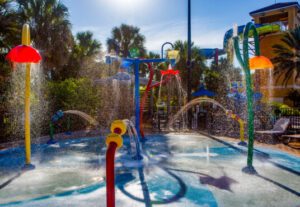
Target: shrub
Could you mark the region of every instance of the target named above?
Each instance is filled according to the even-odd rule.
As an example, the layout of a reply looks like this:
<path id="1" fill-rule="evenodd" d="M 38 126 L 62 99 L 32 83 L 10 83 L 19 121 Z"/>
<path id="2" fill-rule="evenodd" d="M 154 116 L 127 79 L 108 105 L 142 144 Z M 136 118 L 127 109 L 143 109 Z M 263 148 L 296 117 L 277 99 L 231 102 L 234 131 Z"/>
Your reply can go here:
<path id="1" fill-rule="evenodd" d="M 48 83 L 48 95 L 49 105 L 52 106 L 52 113 L 60 109 L 63 110 L 77 110 L 82 111 L 92 116 L 97 116 L 97 110 L 100 106 L 100 89 L 94 86 L 91 80 L 82 78 L 80 79 L 75 79 L 71 78 L 63 81 L 55 82 L 53 81 Z"/>

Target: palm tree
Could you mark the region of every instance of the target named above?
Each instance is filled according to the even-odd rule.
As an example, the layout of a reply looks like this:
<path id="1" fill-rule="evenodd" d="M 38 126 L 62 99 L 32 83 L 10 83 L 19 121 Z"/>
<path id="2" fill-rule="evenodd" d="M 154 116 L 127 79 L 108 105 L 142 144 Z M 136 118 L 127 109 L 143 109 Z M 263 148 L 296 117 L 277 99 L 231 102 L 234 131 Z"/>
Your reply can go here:
<path id="1" fill-rule="evenodd" d="M 145 37 L 141 34 L 140 33 L 140 28 L 136 27 L 130 25 L 122 24 L 121 25 L 120 27 L 114 27 L 112 30 L 111 37 L 107 39 L 108 52 L 112 50 L 116 51 L 122 57 L 128 57 L 130 54 L 130 49 L 135 48 L 139 50 L 140 56 L 144 56 L 146 51 L 144 45 L 145 41 Z"/>
<path id="2" fill-rule="evenodd" d="M 68 18 L 69 14 L 66 6 L 58 0 L 17 0 L 19 7 L 18 11 L 21 18 L 25 22 L 30 24 L 31 30 L 32 35 L 33 45 L 41 51 L 43 58 L 44 68 L 55 73 L 62 69 L 63 65 L 68 61 L 69 51 L 71 48 L 73 43 L 73 39 L 71 31 L 71 25 Z"/>
<path id="3" fill-rule="evenodd" d="M 100 53 L 101 49 L 101 43 L 93 38 L 93 33 L 89 31 L 85 31 L 87 32 L 80 32 L 76 34 L 76 37 L 68 63 L 62 72 L 61 77 L 62 79 L 72 77 L 76 77 L 78 76 L 80 71 L 85 70 L 86 73 L 88 69 L 92 69 L 95 65 L 97 57 Z"/>
<path id="4" fill-rule="evenodd" d="M 288 95 L 287 98 L 292 101 L 294 106 L 297 107 L 299 107 L 300 105 L 300 90 L 294 90 L 296 89 L 292 90 L 291 90 Z"/>
<path id="5" fill-rule="evenodd" d="M 87 32 L 81 32 L 77 33 L 76 38 L 76 42 L 74 46 L 74 51 L 80 59 L 87 57 L 93 57 L 98 54 L 99 54 L 101 47 L 101 43 L 93 38 L 93 33 L 89 31 L 85 31 Z"/>
<path id="6" fill-rule="evenodd" d="M 5 57 L 9 50 L 17 44 L 20 44 L 20 29 L 18 21 L 18 17 L 13 7 L 13 1 L 11 0 L 0 0 L 0 54 L 0 93 L 3 88 L 1 85 L 5 83 L 1 81 L 6 79 L 11 71 L 8 63 L 5 59 Z"/>
<path id="7" fill-rule="evenodd" d="M 276 55 L 276 57 L 272 59 L 273 64 L 274 62 L 275 67 L 274 74 L 277 75 L 277 82 L 282 76 L 283 78 L 282 84 L 287 85 L 290 80 L 294 79 L 295 81 L 300 78 L 300 27 L 299 27 L 295 29 L 287 32 L 283 37 L 280 44 L 276 44 L 273 46 L 274 52 Z"/>
<path id="8" fill-rule="evenodd" d="M 200 48 L 196 46 L 195 47 L 193 42 L 192 44 L 192 63 L 193 67 L 191 73 L 191 81 L 192 89 L 196 90 L 198 86 L 203 72 L 207 67 L 205 66 L 205 62 L 204 58 L 200 55 L 200 51 L 199 53 Z M 175 50 L 179 50 L 180 59 L 178 63 L 176 65 L 176 70 L 179 70 L 181 75 L 182 80 L 184 87 L 187 86 L 187 82 L 188 70 L 186 66 L 187 60 L 187 55 L 188 45 L 186 41 L 183 41 L 179 40 L 174 43 L 174 48 Z"/>
<path id="9" fill-rule="evenodd" d="M 0 52 L 2 53 L 6 53 L 11 47 L 15 46 L 16 42 L 16 41 L 20 41 L 19 36 L 20 32 L 17 15 L 15 10 L 13 9 L 12 0 L 1 0 L 0 3 L 0 29 L 1 27 L 0 34 Z"/>
<path id="10" fill-rule="evenodd" d="M 6 95 L 11 85 L 10 82 L 11 80 L 10 75 L 11 71 L 10 66 L 6 60 L 5 57 L 9 50 L 17 44 L 21 44 L 20 37 L 20 33 L 19 29 L 20 29 L 18 22 L 18 17 L 14 9 L 12 0 L 0 0 L 0 60 L 0 121 L 0 140 L 6 141 L 10 135 L 10 131 L 9 129 L 11 125 L 7 118 L 8 111 L 8 101 L 9 97 Z"/>

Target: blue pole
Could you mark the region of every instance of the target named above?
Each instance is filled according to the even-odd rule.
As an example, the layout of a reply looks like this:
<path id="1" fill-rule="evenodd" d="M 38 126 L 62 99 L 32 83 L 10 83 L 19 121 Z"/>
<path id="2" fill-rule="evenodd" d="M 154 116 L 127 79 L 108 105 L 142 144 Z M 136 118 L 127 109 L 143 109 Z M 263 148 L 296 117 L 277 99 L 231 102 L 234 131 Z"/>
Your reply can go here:
<path id="1" fill-rule="evenodd" d="M 141 155 L 141 147 L 140 149 L 141 146 L 139 137 L 136 137 L 135 141 L 136 149 L 136 154 L 134 158 L 134 159 L 139 160 L 143 159 L 143 157 Z"/>
<path id="2" fill-rule="evenodd" d="M 140 131 L 140 100 L 139 81 L 139 67 L 140 63 L 158 63 L 166 61 L 166 59 L 145 59 L 139 60 L 141 59 L 134 59 L 126 58 L 122 60 L 133 62 L 134 66 L 135 82 L 135 90 L 134 94 L 135 98 L 135 128 L 136 128 L 139 140 L 140 140 L 141 136 Z"/>
<path id="3" fill-rule="evenodd" d="M 134 64 L 135 84 L 135 126 L 137 131 L 138 137 L 139 141 L 141 136 L 140 133 L 140 94 L 139 87 L 139 66 L 140 62 L 137 58 L 135 61 L 134 59 Z"/>
<path id="4" fill-rule="evenodd" d="M 191 66 L 191 0 L 188 0 L 188 29 L 187 27 L 188 31 L 187 31 L 188 33 L 187 40 L 188 45 L 187 58 L 188 74 L 189 74 L 188 78 L 190 78 Z M 190 88 L 189 83 L 190 80 L 188 80 L 188 89 Z M 190 96 L 189 92 L 188 95 L 189 96 Z M 188 101 L 190 101 L 189 99 Z"/>
<path id="5" fill-rule="evenodd" d="M 142 158 L 140 150 L 140 140 L 141 136 L 140 131 L 140 103 L 139 78 L 139 67 L 140 63 L 139 59 L 135 59 L 137 60 L 134 60 L 134 65 L 135 83 L 135 127 L 137 132 L 137 136 L 139 136 L 135 139 L 137 139 L 136 154 L 135 159 L 139 160 L 143 159 Z"/>
<path id="6" fill-rule="evenodd" d="M 157 63 L 166 61 L 166 59 L 141 59 L 143 60 L 138 59 L 124 58 L 123 60 L 129 61 L 133 63 L 134 65 L 135 83 L 135 89 L 134 93 L 135 99 L 135 126 L 137 133 L 137 140 L 136 144 L 137 152 L 135 158 L 139 160 L 142 159 L 141 152 L 140 144 L 139 144 L 141 139 L 140 126 L 140 100 L 139 73 L 139 67 L 140 63 Z"/>
<path id="7" fill-rule="evenodd" d="M 187 82 L 187 96 L 188 102 L 190 102 L 192 97 L 191 96 L 191 75 L 192 65 L 191 61 L 192 57 L 191 58 L 192 53 L 191 48 L 191 0 L 188 0 L 188 25 L 187 30 L 188 28 L 187 35 L 188 50 L 187 53 L 187 67 L 188 71 Z M 188 116 L 188 126 L 190 129 L 191 125 L 191 117 L 192 115 L 190 110 L 189 109 Z"/>

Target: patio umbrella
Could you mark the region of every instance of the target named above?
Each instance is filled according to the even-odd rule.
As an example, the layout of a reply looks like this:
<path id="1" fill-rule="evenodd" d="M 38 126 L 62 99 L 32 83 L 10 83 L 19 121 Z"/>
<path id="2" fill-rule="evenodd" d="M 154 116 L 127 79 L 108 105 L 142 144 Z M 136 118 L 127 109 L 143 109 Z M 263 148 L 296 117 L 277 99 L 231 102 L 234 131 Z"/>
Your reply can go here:
<path id="1" fill-rule="evenodd" d="M 193 93 L 192 92 L 192 96 L 197 97 L 204 96 L 211 97 L 215 96 L 215 93 L 206 89 L 205 88 L 203 84 L 201 84 L 198 90 Z"/>

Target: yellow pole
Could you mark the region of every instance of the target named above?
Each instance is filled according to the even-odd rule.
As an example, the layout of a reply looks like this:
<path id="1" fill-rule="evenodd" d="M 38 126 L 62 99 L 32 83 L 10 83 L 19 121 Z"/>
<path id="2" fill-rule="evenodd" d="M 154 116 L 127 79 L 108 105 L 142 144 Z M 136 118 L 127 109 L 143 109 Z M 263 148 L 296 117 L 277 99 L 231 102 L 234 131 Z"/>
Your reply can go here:
<path id="1" fill-rule="evenodd" d="M 31 162 L 31 149 L 30 130 L 30 71 L 30 63 L 27 63 L 26 66 L 26 74 L 25 93 L 25 144 L 26 160 L 26 164 L 30 164 Z"/>
<path id="2" fill-rule="evenodd" d="M 240 139 L 243 143 L 245 139 L 244 138 L 244 123 L 242 119 L 239 119 L 238 121 L 240 125 Z"/>
<path id="3" fill-rule="evenodd" d="M 30 70 L 31 66 L 30 63 L 26 63 L 26 69 L 25 88 L 25 148 L 26 160 L 26 164 L 30 165 L 31 163 L 31 149 L 30 130 Z M 28 24 L 24 24 L 22 30 L 22 45 L 30 45 L 30 33 L 29 26 Z"/>
<path id="4" fill-rule="evenodd" d="M 241 145 L 244 145 L 245 141 L 244 143 L 245 140 L 244 135 L 244 121 L 239 117 L 235 114 L 230 111 L 226 111 L 226 115 L 230 117 L 231 119 L 235 120 L 239 123 L 240 129 L 240 141 Z"/>

